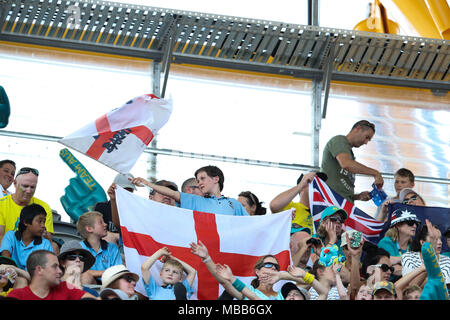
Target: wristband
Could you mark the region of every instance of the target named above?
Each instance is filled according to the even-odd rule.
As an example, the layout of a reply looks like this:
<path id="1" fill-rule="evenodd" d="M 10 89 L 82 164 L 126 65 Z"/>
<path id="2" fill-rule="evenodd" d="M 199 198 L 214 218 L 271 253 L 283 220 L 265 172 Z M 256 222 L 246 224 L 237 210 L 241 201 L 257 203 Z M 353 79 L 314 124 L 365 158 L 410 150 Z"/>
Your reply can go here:
<path id="1" fill-rule="evenodd" d="M 246 285 L 240 280 L 236 278 L 236 279 L 232 284 L 233 287 L 240 292 L 244 289 Z"/>
<path id="2" fill-rule="evenodd" d="M 307 284 L 311 284 L 315 279 L 314 275 L 311 274 L 307 272 L 303 278 L 303 281 Z"/>
<path id="3" fill-rule="evenodd" d="M 203 259 L 202 260 L 203 263 L 205 263 L 211 260 L 211 258 L 209 255 L 207 258 Z"/>

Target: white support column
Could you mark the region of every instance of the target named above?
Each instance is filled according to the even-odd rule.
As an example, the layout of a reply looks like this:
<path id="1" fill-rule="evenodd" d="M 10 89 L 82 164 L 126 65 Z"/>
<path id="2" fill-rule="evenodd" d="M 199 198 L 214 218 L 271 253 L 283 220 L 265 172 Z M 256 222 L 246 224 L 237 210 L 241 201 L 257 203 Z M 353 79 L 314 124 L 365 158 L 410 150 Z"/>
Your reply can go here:
<path id="1" fill-rule="evenodd" d="M 161 62 L 155 61 L 153 60 L 151 64 L 152 73 L 151 76 L 151 85 L 153 94 L 159 97 L 161 92 L 160 86 L 161 84 Z M 149 153 L 147 160 L 148 165 L 147 170 L 147 178 L 154 183 L 157 179 L 157 154 L 153 153 Z M 149 147 L 156 149 L 157 147 L 157 133 L 150 143 Z"/>

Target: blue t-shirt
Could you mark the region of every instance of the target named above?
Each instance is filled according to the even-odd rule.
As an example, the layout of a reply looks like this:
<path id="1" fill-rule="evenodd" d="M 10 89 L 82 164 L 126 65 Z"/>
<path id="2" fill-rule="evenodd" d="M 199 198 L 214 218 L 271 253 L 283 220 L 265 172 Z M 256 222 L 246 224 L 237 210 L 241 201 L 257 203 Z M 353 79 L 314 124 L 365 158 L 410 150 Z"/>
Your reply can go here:
<path id="1" fill-rule="evenodd" d="M 235 199 L 222 196 L 219 199 L 214 196 L 206 197 L 180 192 L 180 207 L 183 208 L 198 211 L 211 213 L 218 214 L 233 215 L 238 216 L 247 216 L 249 215 L 245 209 L 240 202 Z"/>
<path id="2" fill-rule="evenodd" d="M 101 245 L 99 251 L 97 252 L 90 246 L 88 242 L 84 240 L 85 241 L 80 241 L 81 246 L 85 249 L 89 251 L 96 259 L 95 263 L 89 270 L 105 270 L 111 266 L 123 264 L 122 257 L 117 245 L 101 240 Z"/>
<path id="3" fill-rule="evenodd" d="M 149 300 L 175 300 L 175 297 L 173 285 L 168 285 L 165 287 L 160 286 L 151 276 L 147 285 L 143 279 L 144 287 L 148 296 Z M 190 298 L 194 291 L 190 286 L 187 280 L 185 278 L 181 283 L 185 286 L 187 293 L 187 299 Z"/>
<path id="4" fill-rule="evenodd" d="M 22 240 L 17 240 L 15 235 L 15 231 L 9 230 L 5 235 L 2 241 L 0 249 L 0 254 L 4 249 L 10 252 L 12 258 L 16 263 L 19 268 L 26 270 L 26 262 L 29 256 L 33 251 L 40 250 L 47 250 L 53 252 L 53 248 L 49 240 L 42 238 L 42 242 L 39 244 L 35 244 L 35 240 L 26 246 L 25 245 Z"/>

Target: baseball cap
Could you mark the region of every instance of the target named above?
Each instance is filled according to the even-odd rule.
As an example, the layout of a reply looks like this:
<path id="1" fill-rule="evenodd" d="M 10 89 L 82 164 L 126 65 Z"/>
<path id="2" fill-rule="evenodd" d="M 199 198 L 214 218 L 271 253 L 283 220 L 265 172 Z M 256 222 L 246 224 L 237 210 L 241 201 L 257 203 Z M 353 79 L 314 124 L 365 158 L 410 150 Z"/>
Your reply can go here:
<path id="1" fill-rule="evenodd" d="M 320 222 L 327 217 L 331 216 L 337 213 L 339 213 L 343 216 L 344 220 L 345 221 L 348 217 L 348 215 L 346 211 L 336 206 L 329 206 L 324 210 L 322 211 L 321 216 Z"/>
<path id="2" fill-rule="evenodd" d="M 385 281 L 380 281 L 376 283 L 375 284 L 372 293 L 373 296 L 377 291 L 382 290 L 386 290 L 393 295 L 396 296 L 396 292 L 394 286 L 395 285 L 391 282 Z"/>
<path id="3" fill-rule="evenodd" d="M 132 184 L 130 180 L 133 178 L 134 178 L 132 174 L 128 173 L 129 174 L 123 174 L 120 173 L 114 178 L 114 182 L 117 186 L 118 185 L 123 188 L 130 188 L 134 190 L 137 190 L 136 186 L 133 184 Z"/>
<path id="4" fill-rule="evenodd" d="M 309 296 L 307 290 L 303 289 L 305 288 L 297 287 L 294 283 L 290 282 L 286 282 L 282 287 L 281 289 L 281 293 L 284 299 L 285 298 L 286 298 L 290 291 L 291 292 L 292 290 L 296 290 L 300 292 L 304 298 L 304 300 L 309 300 Z"/>

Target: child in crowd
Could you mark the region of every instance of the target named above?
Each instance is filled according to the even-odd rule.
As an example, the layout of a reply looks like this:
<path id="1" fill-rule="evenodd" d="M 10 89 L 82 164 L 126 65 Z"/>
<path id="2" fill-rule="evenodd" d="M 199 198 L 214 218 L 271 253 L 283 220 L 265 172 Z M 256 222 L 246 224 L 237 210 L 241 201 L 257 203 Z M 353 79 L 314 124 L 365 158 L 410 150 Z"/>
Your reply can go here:
<path id="1" fill-rule="evenodd" d="M 26 262 L 30 254 L 34 251 L 41 249 L 51 251 L 53 252 L 53 248 L 49 240 L 43 238 L 43 235 L 46 230 L 45 224 L 47 214 L 44 208 L 37 204 L 32 204 L 25 207 L 21 210 L 17 231 L 9 230 L 4 237 L 0 249 L 1 255 L 7 257 L 12 258 L 20 269 L 26 270 Z"/>
<path id="2" fill-rule="evenodd" d="M 91 275 L 86 277 L 86 283 L 95 284 L 101 284 L 101 277 L 104 271 L 108 268 L 115 265 L 123 264 L 121 254 L 118 247 L 113 243 L 108 242 L 102 239 L 107 235 L 107 226 L 103 219 L 102 213 L 95 211 L 89 211 L 80 216 L 77 222 L 77 229 L 81 236 L 84 240 L 80 242 L 81 246 L 92 254 L 96 260 L 93 266 L 87 271 L 87 275 Z"/>
<path id="3" fill-rule="evenodd" d="M 141 267 L 142 277 L 145 289 L 150 300 L 188 300 L 193 293 L 192 285 L 196 274 L 196 270 L 186 263 L 172 256 L 167 247 L 164 247 L 158 250 L 143 263 Z M 160 286 L 151 275 L 150 269 L 159 258 L 163 258 L 163 265 L 159 275 L 163 285 Z M 185 271 L 187 275 L 183 281 L 183 271 Z"/>

